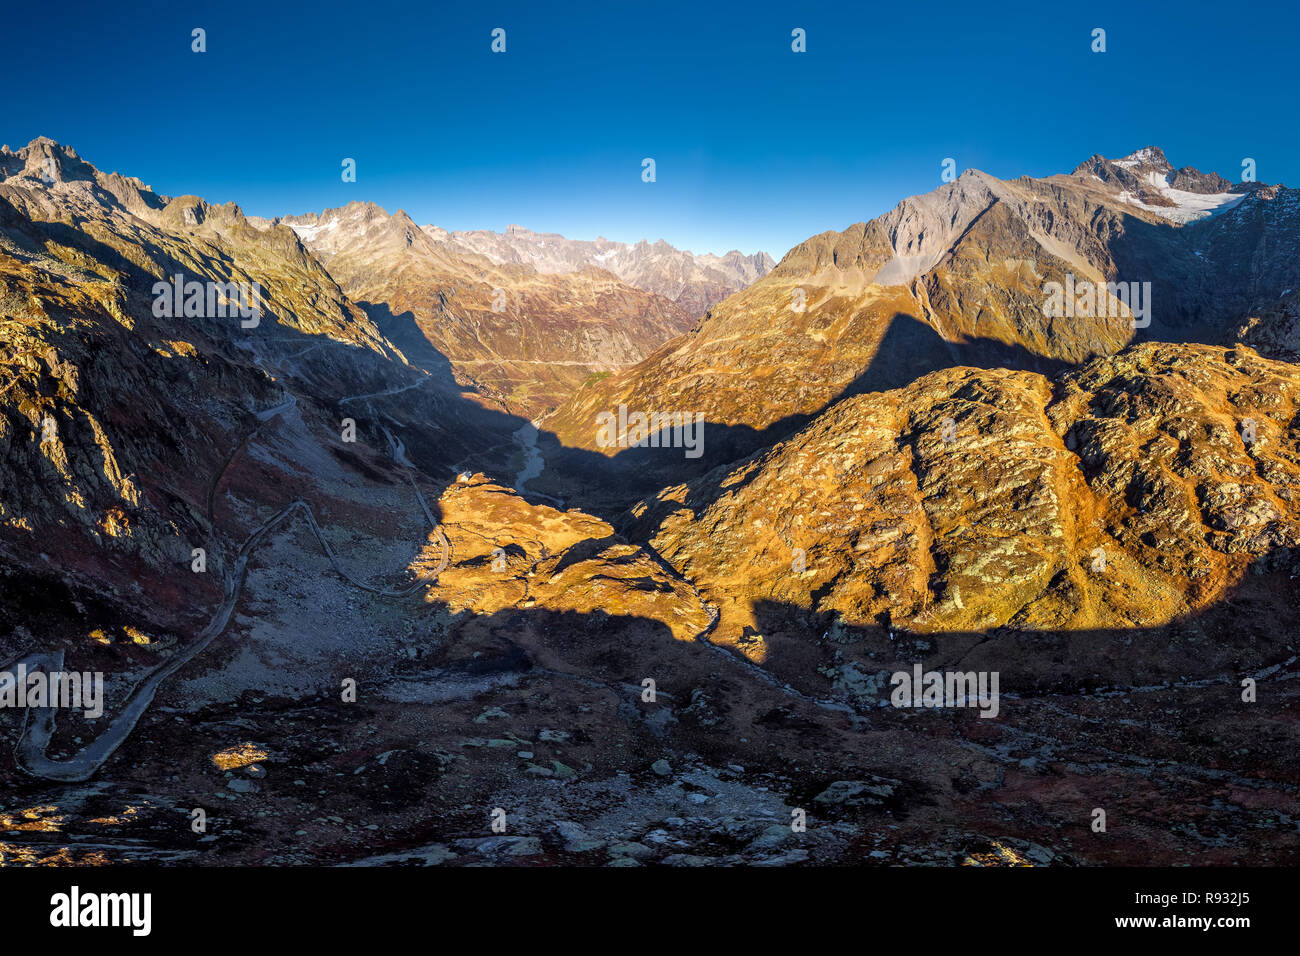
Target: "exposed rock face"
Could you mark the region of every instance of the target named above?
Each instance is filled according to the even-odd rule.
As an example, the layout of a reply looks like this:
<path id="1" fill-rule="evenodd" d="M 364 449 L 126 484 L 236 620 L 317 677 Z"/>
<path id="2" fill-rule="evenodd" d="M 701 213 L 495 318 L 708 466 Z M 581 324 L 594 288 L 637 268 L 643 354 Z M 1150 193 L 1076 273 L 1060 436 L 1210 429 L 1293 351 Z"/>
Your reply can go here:
<path id="1" fill-rule="evenodd" d="M 471 338 L 504 365 L 482 290 L 495 281 L 526 302 L 560 294 L 516 328 L 559 339 L 589 319 L 595 331 L 578 343 L 536 345 L 548 364 L 565 349 L 627 349 L 590 300 L 645 303 L 651 317 L 676 308 L 603 272 L 558 276 L 456 256 L 401 217 L 350 206 L 361 242 L 337 243 L 328 219 L 273 223 L 94 170 L 70 150 L 41 139 L 0 162 L 0 667 L 35 656 L 106 674 L 103 720 L 0 708 L 0 737 L 16 746 L 0 767 L 0 860 L 6 863 L 325 864 L 1025 864 L 1296 863 L 1295 633 L 1300 515 L 1300 379 L 1295 366 L 1239 346 L 1131 342 L 1122 323 L 1033 322 L 1016 312 L 1030 282 L 994 268 L 993 241 L 1072 243 L 1088 263 L 1145 252 L 1173 270 L 1193 233 L 1207 274 L 1254 276 L 1224 290 L 1222 334 L 1279 355 L 1293 346 L 1288 271 L 1289 192 L 1259 188 L 1231 209 L 1182 229 L 1119 207 L 1106 186 L 994 182 L 975 174 L 874 224 L 805 242 L 770 276 L 718 306 L 701 326 L 604 390 L 635 405 L 722 412 L 698 460 L 658 449 L 641 483 L 670 475 L 626 513 L 609 505 L 635 496 L 633 480 L 605 484 L 603 500 L 550 466 L 533 482 L 523 420 L 480 391 L 462 391 L 431 339 L 472 363 Z M 228 317 L 155 315 L 153 284 L 179 271 L 204 281 L 261 283 L 266 307 L 254 329 Z M 919 666 L 1000 677 L 999 712 L 891 707 L 892 674 Z M 951 345 L 945 364 L 1017 349 L 1019 367 L 933 367 Z M 943 338 L 929 301 L 960 329 L 990 322 L 988 340 Z M 807 290 L 809 309 L 774 320 L 795 287 Z M 188 827 L 195 805 L 221 824 L 205 838 Z M 377 297 L 364 309 L 331 269 Z M 1097 805 L 1111 814 L 1105 840 L 1089 829 Z M 1034 195 L 1069 213 L 1036 218 Z M 1243 702 L 1242 679 L 1258 681 L 1258 702 Z M 507 833 L 489 829 L 496 807 L 508 812 Z M 436 304 L 417 290 L 442 275 Z"/>
<path id="2" fill-rule="evenodd" d="M 1144 158 L 1101 163 L 1109 181 L 1094 175 L 1088 163 L 1069 176 L 1001 181 L 973 169 L 929 194 L 909 199 L 876 220 L 812 238 L 791 250 L 771 274 L 716 306 L 696 330 L 668 344 L 638 365 L 587 385 L 546 422 L 564 444 L 596 450 L 594 416 L 623 402 L 645 410 L 689 409 L 703 413 L 719 434 L 721 462 L 785 435 L 839 397 L 902 385 L 927 371 L 958 365 L 1019 368 L 1045 372 L 1116 351 L 1139 338 L 1219 342 L 1237 323 L 1299 287 L 1300 192 L 1282 187 L 1241 188 L 1216 215 L 1183 226 L 1129 201 L 1114 177 L 1155 173 L 1168 163 L 1153 153 Z M 1050 315 L 1049 286 L 1099 290 L 1093 304 L 1080 299 L 1071 313 Z M 1180 170 L 1183 186 L 1220 188 L 1218 179 L 1188 180 L 1192 173 Z M 1141 317 L 1119 300 L 1119 291 L 1142 297 Z"/>
<path id="3" fill-rule="evenodd" d="M 1175 170 L 1160 148 L 1152 146 L 1141 149 L 1123 159 L 1109 160 L 1097 154 L 1075 168 L 1072 175 L 1079 177 L 1092 177 L 1116 189 L 1129 201 L 1136 201 L 1147 206 L 1172 209 L 1178 206 L 1178 196 L 1170 191 L 1212 196 L 1248 192 L 1247 186 L 1236 187 L 1216 173 L 1202 173 L 1191 166 Z"/>
<path id="4" fill-rule="evenodd" d="M 698 254 L 675 248 L 662 239 L 654 243 L 643 240 L 632 245 L 599 238 L 593 241 L 573 240 L 554 233 L 537 233 L 513 224 L 502 234 L 483 230 L 449 232 L 432 225 L 423 227 L 434 238 L 483 255 L 498 264 L 527 264 L 542 273 L 569 273 L 592 267 L 608 270 L 633 286 L 669 298 L 691 316 L 701 316 L 714 304 L 766 275 L 776 264 L 765 251 L 746 256 L 735 249 L 724 255 Z"/>
<path id="5" fill-rule="evenodd" d="M 1257 314 L 1249 316 L 1232 329 L 1226 337 L 1226 341 L 1243 343 L 1270 357 L 1293 362 L 1300 361 L 1300 294 L 1294 294 L 1288 290 L 1287 294 L 1272 306 L 1260 310 Z"/>
<path id="6" fill-rule="evenodd" d="M 1262 359 L 1250 349 L 1146 344 L 1083 366 L 1054 382 L 1034 372 L 956 369 L 926 375 L 904 389 L 845 399 L 784 444 L 684 486 L 669 488 L 633 510 L 634 537 L 647 536 L 657 550 L 723 611 L 714 640 L 737 644 L 760 661 L 768 656 L 761 635 L 778 626 L 788 642 L 834 628 L 894 628 L 923 633 L 1132 629 L 1165 626 L 1224 600 L 1251 569 L 1287 567 L 1300 540 L 1300 436 L 1295 427 L 1300 377 L 1294 365 Z M 806 613 L 783 622 L 770 609 L 781 606 Z"/>
<path id="7" fill-rule="evenodd" d="M 6 475 L 0 490 L 0 546 L 16 568 L 122 597 L 148 579 L 155 588 L 139 598 L 162 616 L 182 604 L 178 588 L 200 602 L 208 600 L 204 576 L 176 574 L 205 541 L 208 482 L 262 410 L 287 399 L 277 376 L 328 382 L 337 394 L 367 390 L 395 378 L 414 380 L 418 375 L 287 228 L 258 231 L 233 206 L 213 207 L 193 197 L 158 197 L 138 181 L 99 173 L 69 150 L 42 138 L 19 152 L 0 155 L 6 175 L 0 185 L 0 335 L 4 364 L 0 416 Z M 204 284 L 259 285 L 261 314 L 248 329 L 239 315 L 159 317 L 155 283 L 169 284 L 175 275 Z"/>
<path id="8" fill-rule="evenodd" d="M 512 608 L 645 619 L 661 622 L 677 640 L 693 640 L 707 630 L 712 622 L 705 607 L 688 584 L 656 563 L 644 550 L 621 539 L 607 523 L 577 511 L 561 512 L 547 506 L 528 504 L 512 490 L 490 483 L 480 475 L 449 486 L 439 501 L 442 520 L 452 539 L 455 563 L 440 575 L 438 590 L 427 597 L 452 611 L 486 615 Z M 440 556 L 435 546 L 421 555 L 413 567 L 417 572 L 433 570 Z"/>
<path id="9" fill-rule="evenodd" d="M 0 170 L 8 170 L 0 182 L 0 223 L 6 227 L 11 251 L 39 263 L 42 243 L 58 258 L 71 259 L 58 266 L 65 275 L 115 282 L 119 291 L 128 290 L 153 311 L 152 279 L 166 280 L 179 271 L 189 280 L 261 284 L 263 309 L 275 321 L 301 333 L 320 334 L 385 355 L 395 354 L 365 315 L 342 294 L 336 282 L 288 228 L 256 228 L 233 203 L 214 207 L 194 195 L 172 198 L 156 194 L 137 179 L 99 172 L 68 148 L 42 137 L 15 153 L 0 154 Z M 60 247 L 61 238 L 75 248 Z"/>
<path id="10" fill-rule="evenodd" d="M 283 219 L 323 261 L 351 298 L 364 304 L 378 325 L 415 355 L 421 354 L 420 337 L 447 361 L 460 380 L 480 388 L 512 410 L 533 417 L 549 410 L 592 374 L 631 365 L 693 323 L 689 315 L 666 298 L 636 289 L 607 271 L 590 266 L 569 274 L 545 274 L 526 264 L 497 264 L 467 247 L 439 240 L 417 226 L 402 210 L 392 215 L 371 203 L 353 203 L 339 209 Z"/>

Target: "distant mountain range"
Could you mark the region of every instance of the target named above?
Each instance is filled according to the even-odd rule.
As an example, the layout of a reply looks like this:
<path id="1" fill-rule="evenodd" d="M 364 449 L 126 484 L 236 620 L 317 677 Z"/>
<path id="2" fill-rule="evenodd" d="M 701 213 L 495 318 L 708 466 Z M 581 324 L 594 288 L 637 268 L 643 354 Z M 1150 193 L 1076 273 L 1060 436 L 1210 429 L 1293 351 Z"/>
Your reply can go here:
<path id="1" fill-rule="evenodd" d="M 629 284 L 603 268 L 588 264 L 563 272 L 543 272 L 524 262 L 498 262 L 462 243 L 441 238 L 417 226 L 403 210 L 390 214 L 374 204 L 355 202 L 341 208 L 269 221 L 290 227 L 385 333 L 410 354 L 424 354 L 432 346 L 439 356 L 426 355 L 429 362 L 448 361 L 460 381 L 472 384 L 507 407 L 533 417 L 551 409 L 589 376 L 630 365 L 694 324 L 694 318 L 668 298 Z"/>
<path id="2" fill-rule="evenodd" d="M 600 238 L 593 241 L 573 240 L 554 233 L 537 233 L 514 224 L 501 233 L 486 231 L 449 231 L 430 225 L 422 227 L 435 239 L 477 252 L 500 264 L 514 263 L 530 265 L 541 273 L 569 273 L 591 266 L 608 270 L 635 287 L 667 297 L 693 316 L 700 316 L 718 302 L 769 273 L 776 263 L 765 251 L 746 256 L 735 249 L 721 256 L 710 254 L 699 255 L 674 247 L 661 239 L 653 244 L 644 240 L 631 245 Z"/>
<path id="3" fill-rule="evenodd" d="M 448 234 L 369 203 L 268 220 L 194 196 L 165 197 L 44 137 L 0 159 L 0 659 L 106 674 L 103 718 L 3 707 L 0 728 L 14 759 L 0 762 L 0 786 L 45 834 L 4 850 L 22 862 L 397 863 L 402 862 L 856 864 L 870 858 L 945 864 L 984 856 L 1066 863 L 1294 862 L 1295 577 L 1300 574 L 1300 193 L 1173 167 L 1154 147 L 1043 179 L 1001 180 L 973 170 L 872 220 L 800 242 L 769 272 L 765 256 L 693 256 L 662 244 L 581 243 L 524 231 Z M 996 718 L 889 707 L 890 674 L 916 666 L 1000 675 L 1005 706 Z M 208 290 L 255 285 L 261 312 L 252 325 L 219 310 L 170 308 L 178 276 Z M 633 416 L 702 413 L 697 457 L 622 432 Z M 187 823 L 197 796 L 220 794 L 219 840 L 197 843 Z M 1095 839 L 1088 810 L 1113 798 L 1116 837 Z M 1260 702 L 1238 707 L 1244 675 L 1260 679 Z M 492 807 L 509 808 L 509 833 L 490 833 Z M 622 442 L 600 441 L 612 418 Z"/>

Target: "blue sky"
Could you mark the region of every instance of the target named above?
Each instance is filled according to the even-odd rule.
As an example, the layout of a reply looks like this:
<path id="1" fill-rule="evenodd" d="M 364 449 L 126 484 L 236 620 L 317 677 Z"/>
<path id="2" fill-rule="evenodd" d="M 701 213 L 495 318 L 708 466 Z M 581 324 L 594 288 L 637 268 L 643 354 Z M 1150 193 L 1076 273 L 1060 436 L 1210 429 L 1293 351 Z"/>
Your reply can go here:
<path id="1" fill-rule="evenodd" d="M 879 215 L 903 197 L 939 186 L 943 158 L 1005 178 L 1067 171 L 1095 152 L 1116 157 L 1153 142 L 1174 162 L 1239 178 L 1243 157 L 1255 158 L 1260 181 L 1300 183 L 1300 140 L 1294 71 L 1300 12 L 1286 4 L 1116 4 L 723 2 L 464 3 L 315 0 L 309 3 L 74 3 L 19 5 L 8 12 L 0 43 L 6 77 L 0 139 L 15 148 L 42 133 L 69 145 L 101 169 L 138 176 L 161 192 L 237 202 L 250 214 L 273 216 L 368 200 L 451 229 L 503 229 L 511 222 L 576 238 L 664 239 L 697 252 L 765 249 L 777 257 L 803 238 Z M 206 29 L 208 53 L 190 52 L 193 27 Z M 341 182 L 342 158 L 357 159 L 357 183 Z M 507 53 L 489 51 L 494 27 L 506 29 Z M 791 52 L 793 28 L 807 30 L 807 53 Z M 1090 51 L 1094 27 L 1107 30 L 1107 52 Z M 641 182 L 642 158 L 655 158 L 657 182 Z"/>

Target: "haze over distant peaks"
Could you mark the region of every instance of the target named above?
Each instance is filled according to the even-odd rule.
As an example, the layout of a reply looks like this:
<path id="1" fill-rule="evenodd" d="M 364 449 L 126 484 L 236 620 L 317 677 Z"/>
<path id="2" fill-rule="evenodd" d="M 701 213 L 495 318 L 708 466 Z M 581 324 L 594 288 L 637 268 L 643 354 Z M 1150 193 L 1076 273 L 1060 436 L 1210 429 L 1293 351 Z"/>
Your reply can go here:
<path id="1" fill-rule="evenodd" d="M 535 416 L 551 409 L 591 374 L 628 366 L 692 326 L 694 318 L 672 300 L 620 279 L 609 269 L 579 261 L 569 270 L 545 272 L 518 260 L 498 261 L 450 238 L 442 231 L 419 227 L 402 209 L 390 214 L 374 203 L 354 202 L 340 208 L 275 220 L 291 228 L 338 280 L 346 293 L 370 312 L 386 333 L 416 355 L 432 344 L 461 377 L 510 408 Z"/>
<path id="2" fill-rule="evenodd" d="M 717 302 L 768 274 L 776 262 L 763 250 L 748 257 L 735 249 L 723 255 L 697 254 L 674 247 L 662 239 L 652 243 L 645 240 L 630 244 L 599 238 L 593 241 L 570 239 L 556 233 L 539 233 L 512 223 L 504 233 L 481 230 L 451 232 L 431 224 L 422 228 L 435 239 L 456 244 L 488 257 L 497 264 L 527 264 L 542 273 L 569 273 L 591 266 L 606 269 L 633 286 L 665 296 L 692 315 L 700 316 Z"/>

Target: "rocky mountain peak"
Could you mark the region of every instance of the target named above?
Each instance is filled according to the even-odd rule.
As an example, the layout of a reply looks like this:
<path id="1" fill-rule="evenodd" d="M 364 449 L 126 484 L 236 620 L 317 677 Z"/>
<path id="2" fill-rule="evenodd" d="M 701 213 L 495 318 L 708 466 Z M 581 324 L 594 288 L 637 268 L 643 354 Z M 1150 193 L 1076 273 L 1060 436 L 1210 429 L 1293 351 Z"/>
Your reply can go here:
<path id="1" fill-rule="evenodd" d="M 94 182 L 100 174 L 93 166 L 81 159 L 72 147 L 62 145 L 49 137 L 38 136 L 26 146 L 11 154 L 6 146 L 0 154 L 0 180 L 13 176 L 50 182 L 87 181 Z"/>
<path id="2" fill-rule="evenodd" d="M 543 274 L 571 274 L 592 266 L 611 273 L 636 288 L 667 297 L 691 315 L 701 315 L 715 303 L 766 275 L 775 264 L 764 251 L 747 258 L 736 252 L 721 256 L 676 248 L 662 237 L 652 242 L 644 238 L 632 244 L 608 240 L 602 236 L 594 240 L 569 239 L 560 234 L 534 231 L 513 223 L 501 233 L 484 230 L 448 232 L 435 226 L 424 226 L 425 233 L 436 240 L 488 258 L 497 265 L 526 265 Z"/>
<path id="3" fill-rule="evenodd" d="M 582 242 L 529 231 L 447 233 L 365 201 L 281 220 L 246 220 L 237 206 L 140 192 L 139 181 L 99 172 L 50 140 L 0 155 L 0 660 L 59 660 L 109 677 L 102 724 L 0 708 L 13 759 L 0 762 L 10 808 L 4 862 L 209 861 L 243 865 L 429 862 L 793 863 L 952 862 L 986 855 L 1048 863 L 1293 861 L 1296 578 L 1300 570 L 1300 374 L 1293 362 L 1206 337 L 1232 328 L 1264 351 L 1296 350 L 1300 192 L 1264 187 L 1185 229 L 1168 210 L 1216 207 L 1218 182 L 1145 150 L 1046 180 L 1001 181 L 974 170 L 873 220 L 809 238 L 770 273 L 767 254 L 696 255 L 663 243 Z M 208 285 L 259 282 L 267 307 L 256 329 L 227 316 L 156 314 L 151 288 L 180 269 Z M 991 712 L 897 712 L 890 673 L 915 668 L 995 677 Z M 1045 284 L 1152 282 L 1157 306 L 1140 332 L 1126 314 L 1044 315 Z M 646 443 L 642 427 L 593 427 L 615 413 L 696 418 L 695 442 Z M 216 788 L 224 795 L 219 842 L 194 842 L 182 813 Z M 1114 802 L 1117 840 L 1091 839 L 1086 809 Z M 1242 674 L 1260 677 L 1262 723 L 1235 704 Z M 365 688 L 357 719 L 343 717 L 332 692 L 350 678 Z M 691 301 L 723 296 L 702 320 L 633 279 Z M 511 833 L 488 836 L 484 809 L 511 806 Z M 57 162 L 62 180 L 27 174 L 32 158 Z M 801 835 L 788 824 L 801 805 L 817 811 Z M 645 674 L 663 677 L 657 703 L 643 696 Z M 1134 185 L 1172 205 L 1144 204 Z"/>
<path id="4" fill-rule="evenodd" d="M 1157 146 L 1146 146 L 1114 162 L 1129 168 L 1171 171 L 1173 168 L 1162 149 Z"/>
<path id="5" fill-rule="evenodd" d="M 1246 192 L 1253 184 L 1235 185 L 1216 173 L 1204 173 L 1194 167 L 1186 166 L 1175 169 L 1159 146 L 1147 146 L 1119 159 L 1111 160 L 1097 153 L 1076 168 L 1070 175 L 1093 182 L 1100 182 L 1122 202 L 1145 207 L 1177 222 L 1193 221 L 1230 207 L 1232 195 Z M 1206 200 L 1195 198 L 1200 196 L 1221 198 Z"/>
<path id="6" fill-rule="evenodd" d="M 697 408 L 717 427 L 727 453 L 751 450 L 848 395 L 897 387 L 928 371 L 961 365 L 1045 371 L 1111 354 L 1150 334 L 1219 344 L 1246 315 L 1274 316 L 1277 299 L 1300 287 L 1300 269 L 1293 256 L 1300 229 L 1300 206 L 1288 190 L 1246 189 L 1187 167 L 1174 171 L 1161 149 L 1148 146 L 1116 161 L 1097 154 L 1069 175 L 1004 181 L 973 169 L 923 195 L 909 197 L 876 219 L 812 237 L 792 249 L 770 274 L 713 307 L 695 330 L 636 366 L 593 384 L 576 395 L 549 420 L 563 441 L 593 449 L 591 416 L 633 396 L 651 408 Z M 1103 288 L 1101 303 L 1061 321 L 1048 314 L 1046 289 Z M 1117 294 L 1128 295 L 1146 315 L 1131 313 Z M 1254 332 L 1264 342 L 1274 333 Z"/>

